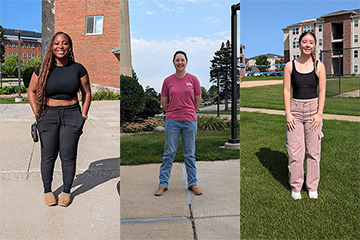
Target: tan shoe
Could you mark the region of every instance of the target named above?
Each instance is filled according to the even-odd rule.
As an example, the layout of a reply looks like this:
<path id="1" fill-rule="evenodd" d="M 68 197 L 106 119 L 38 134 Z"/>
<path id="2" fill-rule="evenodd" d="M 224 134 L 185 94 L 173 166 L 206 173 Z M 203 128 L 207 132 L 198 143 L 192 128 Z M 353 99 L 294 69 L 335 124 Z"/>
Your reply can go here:
<path id="1" fill-rule="evenodd" d="M 194 186 L 190 186 L 187 188 L 191 191 L 196 195 L 202 195 L 203 193 L 202 192 L 197 185 L 192 185 Z"/>
<path id="2" fill-rule="evenodd" d="M 160 186 L 154 194 L 156 196 L 162 196 L 165 192 L 166 190 L 167 192 L 168 188 L 161 187 Z"/>
<path id="3" fill-rule="evenodd" d="M 56 199 L 53 193 L 51 192 L 47 193 L 44 194 L 44 199 L 45 203 L 49 206 L 53 206 L 57 204 L 57 203 Z"/>
<path id="4" fill-rule="evenodd" d="M 58 204 L 61 206 L 66 207 L 69 205 L 70 205 L 71 201 L 71 194 L 66 193 L 62 192 L 59 196 L 59 200 Z"/>

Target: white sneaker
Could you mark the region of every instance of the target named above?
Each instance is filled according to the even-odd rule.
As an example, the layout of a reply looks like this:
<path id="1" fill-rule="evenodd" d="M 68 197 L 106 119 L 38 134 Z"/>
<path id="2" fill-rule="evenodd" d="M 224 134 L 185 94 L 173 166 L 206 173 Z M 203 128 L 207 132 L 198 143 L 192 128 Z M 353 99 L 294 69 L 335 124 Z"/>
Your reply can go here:
<path id="1" fill-rule="evenodd" d="M 313 191 L 315 192 L 309 192 L 309 198 L 313 199 L 317 199 L 318 198 L 318 194 L 317 191 Z"/>
<path id="2" fill-rule="evenodd" d="M 292 191 L 292 198 L 294 198 L 294 200 L 300 200 L 301 199 L 301 195 L 300 192 L 296 192 Z"/>

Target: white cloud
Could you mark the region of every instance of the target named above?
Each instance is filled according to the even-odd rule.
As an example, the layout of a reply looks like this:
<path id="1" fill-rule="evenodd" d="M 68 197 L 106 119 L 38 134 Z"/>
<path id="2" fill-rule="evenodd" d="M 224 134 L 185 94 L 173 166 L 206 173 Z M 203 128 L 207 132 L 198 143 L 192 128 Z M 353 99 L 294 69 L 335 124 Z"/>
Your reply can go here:
<path id="1" fill-rule="evenodd" d="M 145 12 L 147 15 L 154 15 L 155 13 L 156 12 L 150 10 Z"/>
<path id="2" fill-rule="evenodd" d="M 202 17 L 202 20 L 201 21 L 205 23 L 218 24 L 222 22 L 222 19 L 220 19 L 213 17 Z"/>
<path id="3" fill-rule="evenodd" d="M 214 8 L 215 8 L 222 6 L 218 3 L 213 3 L 210 5 Z"/>
<path id="4" fill-rule="evenodd" d="M 172 62 L 173 54 L 178 50 L 182 50 L 187 53 L 189 60 L 187 68 L 187 71 L 197 76 L 200 81 L 201 85 L 208 89 L 212 84 L 209 83 L 210 61 L 213 57 L 215 51 L 219 50 L 222 42 L 226 41 L 229 38 L 223 37 L 212 38 L 190 37 L 180 40 L 176 39 L 167 41 L 161 41 L 138 39 L 132 39 L 132 62 L 140 83 L 145 89 L 148 85 L 152 87 L 158 92 L 160 92 L 164 78 L 174 73 L 174 68 Z"/>

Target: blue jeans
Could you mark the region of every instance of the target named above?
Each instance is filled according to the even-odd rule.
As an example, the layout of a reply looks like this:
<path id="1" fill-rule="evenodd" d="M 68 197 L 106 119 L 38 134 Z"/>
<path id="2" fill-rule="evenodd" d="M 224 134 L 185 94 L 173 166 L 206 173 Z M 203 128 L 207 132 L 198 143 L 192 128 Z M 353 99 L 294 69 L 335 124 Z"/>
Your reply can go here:
<path id="1" fill-rule="evenodd" d="M 183 153 L 185 160 L 186 169 L 187 173 L 187 178 L 188 186 L 192 186 L 197 184 L 196 174 L 195 157 L 195 140 L 197 132 L 197 121 L 181 121 L 175 120 L 165 119 L 165 144 L 163 160 L 162 164 L 160 168 L 160 173 L 159 178 L 160 182 L 159 187 L 167 187 L 171 172 L 173 161 L 177 151 L 178 142 L 181 134 L 182 135 Z"/>

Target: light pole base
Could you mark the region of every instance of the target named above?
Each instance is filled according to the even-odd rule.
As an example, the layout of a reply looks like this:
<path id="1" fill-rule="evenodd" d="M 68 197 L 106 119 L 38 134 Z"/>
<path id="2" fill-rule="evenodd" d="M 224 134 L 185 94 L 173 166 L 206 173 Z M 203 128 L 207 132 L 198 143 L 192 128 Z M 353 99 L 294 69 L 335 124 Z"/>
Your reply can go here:
<path id="1" fill-rule="evenodd" d="M 15 100 L 16 103 L 21 102 L 25 101 L 24 100 L 24 98 L 22 97 L 16 97 Z"/>
<path id="2" fill-rule="evenodd" d="M 230 143 L 226 142 L 225 144 L 225 148 L 228 149 L 240 149 L 240 143 Z"/>

